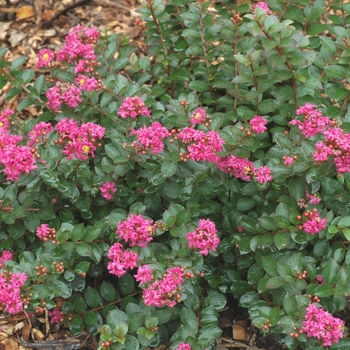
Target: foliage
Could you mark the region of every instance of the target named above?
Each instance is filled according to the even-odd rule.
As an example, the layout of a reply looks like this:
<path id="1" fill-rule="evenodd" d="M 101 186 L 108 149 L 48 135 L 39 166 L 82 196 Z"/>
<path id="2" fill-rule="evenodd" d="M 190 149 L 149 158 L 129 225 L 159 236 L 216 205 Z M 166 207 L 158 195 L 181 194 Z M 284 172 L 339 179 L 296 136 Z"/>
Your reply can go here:
<path id="1" fill-rule="evenodd" d="M 85 31 L 77 26 L 67 38 L 67 46 L 54 56 L 49 50 L 39 54 L 39 65 L 46 74 L 37 77 L 24 56 L 8 63 L 5 48 L 0 48 L 0 88 L 11 82 L 7 101 L 20 94 L 17 114 L 7 111 L 0 113 L 2 181 L 0 189 L 1 249 L 14 252 L 13 259 L 2 257 L 2 276 L 10 283 L 10 273 L 25 273 L 27 278 L 21 292 L 21 301 L 28 312 L 39 314 L 48 309 L 76 335 L 86 328 L 91 334 L 100 335 L 100 349 L 143 349 L 171 341 L 173 348 L 182 343 L 190 344 L 192 349 L 210 349 L 221 332 L 216 322 L 229 297 L 237 298 L 240 306 L 247 309 L 252 323 L 266 335 L 271 334 L 289 349 L 320 349 L 325 344 L 303 332 L 306 309 L 311 302 L 335 315 L 346 309 L 350 286 L 350 237 L 349 176 L 347 138 L 350 122 L 348 81 L 350 5 L 339 1 L 269 1 L 270 14 L 260 7 L 223 1 L 212 8 L 209 2 L 186 0 L 146 1 L 141 8 L 142 18 L 136 22 L 144 31 L 148 54 L 143 56 L 127 37 Z M 169 278 L 178 278 L 176 286 L 161 297 L 158 308 L 147 297 L 151 282 L 156 282 L 154 297 Z M 40 117 L 23 122 L 15 117 L 32 104 L 42 109 Z M 349 349 L 349 339 L 333 340 L 332 349 Z M 81 39 L 78 53 L 71 51 L 68 42 Z M 136 278 L 146 264 L 152 277 Z M 36 162 L 28 165 L 27 146 Z M 39 123 L 48 123 L 45 130 L 39 128 Z"/>

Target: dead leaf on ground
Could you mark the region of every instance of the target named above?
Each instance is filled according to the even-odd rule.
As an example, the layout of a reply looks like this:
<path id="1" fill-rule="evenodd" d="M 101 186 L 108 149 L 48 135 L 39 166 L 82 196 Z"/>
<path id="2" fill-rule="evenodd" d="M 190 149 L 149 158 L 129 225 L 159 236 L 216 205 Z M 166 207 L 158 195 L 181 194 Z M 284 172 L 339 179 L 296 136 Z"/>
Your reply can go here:
<path id="1" fill-rule="evenodd" d="M 16 20 L 21 20 L 29 18 L 34 17 L 34 8 L 31 6 L 26 6 L 28 5 L 24 6 L 23 6 L 17 9 L 16 14 Z"/>

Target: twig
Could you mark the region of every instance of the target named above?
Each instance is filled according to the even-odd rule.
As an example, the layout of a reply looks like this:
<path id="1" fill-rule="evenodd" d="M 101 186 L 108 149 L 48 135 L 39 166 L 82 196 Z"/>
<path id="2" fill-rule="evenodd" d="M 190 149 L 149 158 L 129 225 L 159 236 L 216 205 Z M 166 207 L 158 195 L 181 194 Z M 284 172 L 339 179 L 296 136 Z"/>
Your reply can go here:
<path id="1" fill-rule="evenodd" d="M 67 12 L 72 9 L 83 5 L 93 0 L 81 0 L 76 3 L 72 4 L 68 6 L 48 21 L 44 23 L 43 22 L 43 27 L 47 27 L 51 26 L 52 23 L 59 17 Z"/>

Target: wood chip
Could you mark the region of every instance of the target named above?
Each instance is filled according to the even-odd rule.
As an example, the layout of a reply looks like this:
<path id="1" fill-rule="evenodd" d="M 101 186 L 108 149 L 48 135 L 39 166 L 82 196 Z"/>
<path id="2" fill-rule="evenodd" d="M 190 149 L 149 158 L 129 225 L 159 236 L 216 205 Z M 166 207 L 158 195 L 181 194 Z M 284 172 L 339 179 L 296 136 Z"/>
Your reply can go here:
<path id="1" fill-rule="evenodd" d="M 16 20 L 22 20 L 27 19 L 33 17 L 34 17 L 34 8 L 31 6 L 23 6 L 19 8 L 18 8 L 16 12 Z"/>

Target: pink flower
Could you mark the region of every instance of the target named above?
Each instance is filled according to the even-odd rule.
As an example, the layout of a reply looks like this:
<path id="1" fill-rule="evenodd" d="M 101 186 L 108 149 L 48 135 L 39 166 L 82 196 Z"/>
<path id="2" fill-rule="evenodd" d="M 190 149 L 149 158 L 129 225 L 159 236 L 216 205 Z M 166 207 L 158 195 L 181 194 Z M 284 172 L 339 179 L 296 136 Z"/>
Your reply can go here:
<path id="1" fill-rule="evenodd" d="M 244 232 L 245 230 L 242 226 L 238 226 L 237 230 L 238 228 L 238 232 Z"/>
<path id="2" fill-rule="evenodd" d="M 92 91 L 98 88 L 98 84 L 97 80 L 93 77 L 90 78 L 81 74 L 79 74 L 77 78 L 75 78 L 74 82 L 81 90 Z"/>
<path id="3" fill-rule="evenodd" d="M 284 165 L 292 165 L 294 163 L 295 159 L 291 157 L 287 156 L 286 156 L 282 158 L 284 161 Z"/>
<path id="4" fill-rule="evenodd" d="M 272 180 L 273 180 L 273 178 L 271 174 L 271 170 L 269 167 L 265 166 L 261 167 L 255 172 L 254 177 L 255 175 L 255 180 L 259 181 L 260 184 L 263 184 Z"/>
<path id="5" fill-rule="evenodd" d="M 332 155 L 333 152 L 331 148 L 327 147 L 324 143 L 320 141 L 321 142 L 317 142 L 315 146 L 315 151 L 313 155 L 314 160 L 317 162 L 322 162 L 327 161 L 329 156 Z"/>
<path id="6" fill-rule="evenodd" d="M 65 38 L 66 43 L 60 51 L 58 52 L 57 57 L 58 61 L 62 62 L 65 61 L 72 63 L 76 59 L 84 58 L 83 59 L 92 61 L 96 60 L 96 56 L 93 48 L 90 44 L 98 38 L 99 33 L 95 30 L 85 28 L 82 26 L 78 25 L 71 29 L 70 33 Z"/>
<path id="7" fill-rule="evenodd" d="M 51 50 L 47 49 L 42 49 L 44 50 L 40 50 L 38 56 L 38 61 L 36 65 L 37 69 L 38 68 L 49 66 L 50 62 L 54 59 L 55 55 L 54 54 Z"/>
<path id="8" fill-rule="evenodd" d="M 11 275 L 6 271 L 0 274 L 0 305 L 3 305 L 2 308 L 5 308 L 6 311 L 12 314 L 16 314 L 22 311 L 23 307 L 23 303 L 21 300 L 21 288 L 24 284 L 27 278 L 26 274 L 21 272 L 19 273 L 12 273 Z"/>
<path id="9" fill-rule="evenodd" d="M 6 261 L 11 261 L 13 256 L 12 252 L 11 252 L 7 250 L 3 250 L 2 253 L 1 257 L 0 258 L 0 268 L 3 268 L 5 264 Z"/>
<path id="10" fill-rule="evenodd" d="M 6 176 L 6 179 L 10 181 L 15 181 L 19 180 L 19 176 L 23 174 L 27 174 L 36 169 L 37 169 L 36 163 L 36 159 L 32 152 L 30 148 L 26 146 L 18 146 L 14 143 L 21 141 L 21 137 L 12 135 L 8 135 L 2 134 L 0 137 L 0 163 L 5 167 L 3 171 Z"/>
<path id="11" fill-rule="evenodd" d="M 121 243 L 116 243 L 109 249 L 108 258 L 113 261 L 109 262 L 107 267 L 110 273 L 115 275 L 119 277 L 123 276 L 127 271 L 127 269 L 132 269 L 136 267 L 139 258 L 137 253 L 129 250 L 123 250 Z"/>
<path id="12" fill-rule="evenodd" d="M 40 122 L 34 126 L 32 130 L 32 131 L 29 132 L 29 136 L 30 140 L 28 144 L 29 148 L 36 144 L 40 142 L 46 142 L 47 134 L 54 131 L 53 130 L 51 123 Z"/>
<path id="13" fill-rule="evenodd" d="M 258 7 L 263 9 L 265 11 L 267 15 L 271 14 L 271 12 L 267 3 L 263 2 L 259 2 L 254 6 L 254 10 Z M 253 14 L 255 14 L 255 11 L 253 11 Z"/>
<path id="14" fill-rule="evenodd" d="M 319 275 L 317 276 L 316 277 L 316 282 L 319 284 L 325 284 L 325 281 L 323 277 Z"/>
<path id="15" fill-rule="evenodd" d="M 188 242 L 188 247 L 197 249 L 200 253 L 204 255 L 208 255 L 210 249 L 211 250 L 215 251 L 220 241 L 219 237 L 218 239 L 215 223 L 207 219 L 201 219 L 197 228 L 195 231 L 187 233 L 186 238 Z"/>
<path id="16" fill-rule="evenodd" d="M 147 151 L 152 148 L 152 154 L 157 154 L 162 151 L 163 151 L 164 147 L 163 139 L 169 136 L 169 131 L 158 122 L 153 122 L 151 126 L 149 127 L 144 126 L 137 130 L 133 129 L 130 133 L 130 135 L 137 135 L 138 139 L 138 143 L 133 141 L 132 146 L 137 149 L 138 153 L 142 153 L 143 151 Z"/>
<path id="17" fill-rule="evenodd" d="M 58 122 L 56 126 L 56 130 L 58 131 L 60 137 L 56 144 L 64 145 L 63 154 L 67 155 L 67 159 L 71 159 L 74 157 L 78 159 L 85 160 L 89 157 L 88 156 L 94 157 L 94 151 L 96 150 L 97 140 L 104 137 L 105 129 L 99 125 L 91 122 L 84 123 L 80 126 L 78 126 L 77 122 L 72 119 L 66 120 L 68 119 L 64 118 Z"/>
<path id="18" fill-rule="evenodd" d="M 171 308 L 175 306 L 179 300 L 176 296 L 179 296 L 179 291 L 184 280 L 184 274 L 183 270 L 179 267 L 173 267 L 175 268 L 168 269 L 161 280 L 157 280 L 150 284 L 143 292 L 143 299 L 145 304 L 149 306 L 157 306 L 159 307 L 166 306 Z"/>
<path id="19" fill-rule="evenodd" d="M 264 126 L 268 123 L 266 119 L 265 119 L 260 116 L 254 116 L 249 122 L 253 131 L 257 134 L 262 133 L 268 129 Z"/>
<path id="20" fill-rule="evenodd" d="M 55 309 L 54 308 L 51 312 L 50 310 L 48 314 L 50 318 L 50 323 L 52 324 L 56 323 L 58 324 L 62 322 L 63 320 L 63 318 L 59 310 Z"/>
<path id="21" fill-rule="evenodd" d="M 327 223 L 327 219 L 325 218 L 321 219 L 317 210 L 318 209 L 313 209 L 313 211 L 311 212 L 307 212 L 309 213 L 308 220 L 303 224 L 303 228 L 305 232 L 314 235 L 326 228 Z"/>
<path id="22" fill-rule="evenodd" d="M 2 113 L 1 111 L 0 114 L 0 132 L 7 132 L 8 130 L 9 120 L 10 122 L 11 117 L 14 113 L 12 110 L 8 109 L 3 109 Z"/>
<path id="23" fill-rule="evenodd" d="M 41 239 L 45 239 L 50 233 L 50 229 L 48 224 L 43 224 L 39 226 L 36 231 L 36 235 Z"/>
<path id="24" fill-rule="evenodd" d="M 207 118 L 206 112 L 205 110 L 201 108 L 197 108 L 192 114 L 190 118 L 190 123 L 194 125 L 195 124 L 202 124 Z"/>
<path id="25" fill-rule="evenodd" d="M 191 350 L 191 348 L 190 344 L 187 344 L 183 342 L 182 343 L 181 342 L 175 350 Z"/>
<path id="26" fill-rule="evenodd" d="M 222 147 L 225 142 L 219 135 L 218 132 L 212 130 L 206 133 L 203 131 L 194 129 L 193 127 L 185 127 L 177 136 L 184 144 L 187 148 L 188 154 L 190 159 L 197 161 L 203 160 L 210 162 L 216 162 L 218 158 L 216 153 L 222 151 Z"/>
<path id="27" fill-rule="evenodd" d="M 123 239 L 127 242 L 130 241 L 130 246 L 132 247 L 136 245 L 142 248 L 146 246 L 148 242 L 152 241 L 153 237 L 154 230 L 153 221 L 145 219 L 142 214 L 136 215 L 133 213 L 124 221 L 118 223 L 118 229 L 116 233 L 119 237 Z"/>
<path id="28" fill-rule="evenodd" d="M 306 189 L 306 197 L 310 200 L 308 201 L 312 204 L 318 204 L 321 200 L 321 198 L 315 196 L 310 194 Z"/>
<path id="29" fill-rule="evenodd" d="M 59 111 L 58 110 L 61 104 L 61 97 L 59 88 L 56 84 L 56 86 L 52 87 L 46 91 L 46 96 L 48 100 L 47 105 L 50 108 L 55 111 Z"/>
<path id="30" fill-rule="evenodd" d="M 322 308 L 319 310 L 315 304 L 310 304 L 306 309 L 306 314 L 305 319 L 303 323 L 302 331 L 305 332 L 308 338 L 313 337 L 319 339 L 324 347 L 332 346 L 334 343 L 338 343 L 339 339 L 343 337 L 343 333 L 345 322 L 340 319 L 335 317 L 331 314 Z"/>
<path id="31" fill-rule="evenodd" d="M 143 115 L 150 117 L 151 111 L 147 108 L 145 106 L 144 102 L 140 97 L 136 96 L 132 97 L 129 97 L 125 98 L 122 104 L 119 108 L 118 115 L 124 119 L 128 117 L 135 118 L 138 116 Z"/>
<path id="32" fill-rule="evenodd" d="M 319 133 L 324 133 L 327 129 L 330 124 L 330 118 L 322 116 L 322 111 L 315 109 L 313 105 L 309 103 L 306 104 L 296 111 L 296 115 L 304 114 L 304 121 L 296 120 L 298 119 L 293 119 L 289 124 L 298 126 L 299 130 L 301 130 L 303 135 L 307 138 L 317 135 Z"/>
<path id="33" fill-rule="evenodd" d="M 243 158 L 236 157 L 235 155 L 231 155 L 222 158 L 218 158 L 215 163 L 222 172 L 228 173 L 232 175 L 236 178 L 239 178 L 246 181 L 251 181 L 251 176 L 255 170 L 254 164 L 247 159 Z"/>
<path id="34" fill-rule="evenodd" d="M 105 182 L 100 188 L 101 195 L 107 200 L 112 200 L 113 198 L 113 192 L 114 194 L 117 190 L 114 183 L 112 182 Z"/>
<path id="35" fill-rule="evenodd" d="M 153 270 L 150 269 L 148 265 L 142 265 L 138 267 L 137 274 L 134 276 L 136 281 L 138 281 L 142 284 L 152 281 L 153 277 Z"/>

